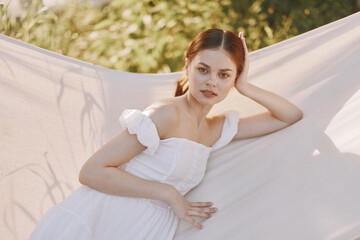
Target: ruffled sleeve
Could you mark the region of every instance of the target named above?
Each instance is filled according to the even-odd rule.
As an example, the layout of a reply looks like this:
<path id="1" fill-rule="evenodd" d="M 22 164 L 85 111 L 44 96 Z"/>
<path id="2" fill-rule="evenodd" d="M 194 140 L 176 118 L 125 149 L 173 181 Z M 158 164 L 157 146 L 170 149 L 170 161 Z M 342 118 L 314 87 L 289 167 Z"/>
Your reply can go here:
<path id="1" fill-rule="evenodd" d="M 150 155 L 154 155 L 159 145 L 160 139 L 155 125 L 150 118 L 139 110 L 135 109 L 125 109 L 119 117 L 119 121 L 123 128 L 127 128 L 130 134 L 136 134 L 138 141 L 143 145 L 147 147 L 143 152 Z"/>
<path id="2" fill-rule="evenodd" d="M 221 148 L 231 142 L 238 130 L 239 113 L 237 111 L 231 110 L 223 113 L 225 116 L 225 120 L 223 125 L 222 132 L 220 137 L 212 147 L 212 151 L 214 151 L 220 148 Z"/>

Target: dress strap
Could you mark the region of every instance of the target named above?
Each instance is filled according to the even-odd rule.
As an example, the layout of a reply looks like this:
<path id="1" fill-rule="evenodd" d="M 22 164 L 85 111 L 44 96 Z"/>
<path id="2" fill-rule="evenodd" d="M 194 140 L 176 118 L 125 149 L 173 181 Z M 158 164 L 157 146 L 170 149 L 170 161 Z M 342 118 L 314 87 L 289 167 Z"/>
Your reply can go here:
<path id="1" fill-rule="evenodd" d="M 160 140 L 157 130 L 155 125 L 149 117 L 139 110 L 135 109 L 125 109 L 119 117 L 119 121 L 123 128 L 127 128 L 130 134 L 136 134 L 138 141 L 143 145 L 147 147 L 144 151 L 145 154 L 154 155 L 159 146 Z"/>
<path id="2" fill-rule="evenodd" d="M 220 137 L 212 147 L 212 151 L 214 151 L 220 148 L 221 148 L 231 142 L 238 130 L 239 113 L 238 112 L 233 110 L 230 110 L 223 113 L 225 116 L 225 120 L 223 125 L 222 132 Z"/>

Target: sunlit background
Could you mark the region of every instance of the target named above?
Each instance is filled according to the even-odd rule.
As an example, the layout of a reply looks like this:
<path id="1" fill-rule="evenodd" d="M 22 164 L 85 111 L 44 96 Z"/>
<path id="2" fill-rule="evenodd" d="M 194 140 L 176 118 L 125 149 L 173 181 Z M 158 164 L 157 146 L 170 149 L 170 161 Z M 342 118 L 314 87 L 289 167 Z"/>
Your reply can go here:
<path id="1" fill-rule="evenodd" d="M 143 73 L 162 73 L 173 72 L 182 70 L 184 63 L 184 55 L 190 41 L 200 32 L 208 28 L 222 28 L 236 32 L 243 31 L 250 51 L 256 50 L 297 35 L 352 14 L 358 11 L 360 5 L 358 0 L 218 0 L 199 0 L 195 1 L 177 0 L 162 1 L 156 0 L 115 0 L 111 1 L 97 0 L 75 0 L 68 3 L 64 0 L 0 0 L 1 16 L 0 33 L 58 53 L 106 67 L 123 71 Z"/>

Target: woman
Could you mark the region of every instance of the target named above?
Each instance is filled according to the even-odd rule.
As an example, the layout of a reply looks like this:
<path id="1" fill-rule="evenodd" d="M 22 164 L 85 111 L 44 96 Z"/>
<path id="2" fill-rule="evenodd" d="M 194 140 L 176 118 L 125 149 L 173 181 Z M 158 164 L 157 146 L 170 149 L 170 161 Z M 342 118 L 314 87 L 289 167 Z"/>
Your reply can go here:
<path id="1" fill-rule="evenodd" d="M 190 202 L 183 196 L 199 183 L 203 177 L 210 152 L 220 148 L 231 141 L 264 135 L 289 126 L 302 118 L 302 112 L 290 102 L 275 94 L 254 86 L 247 82 L 249 64 L 248 53 L 242 32 L 238 36 L 231 32 L 218 29 L 210 29 L 201 33 L 193 40 L 186 54 L 185 77 L 179 80 L 175 98 L 165 99 L 153 104 L 143 111 L 132 109 L 125 110 L 120 117 L 120 122 L 126 129 L 96 152 L 84 165 L 80 172 L 79 180 L 83 185 L 60 204 L 49 210 L 36 227 L 30 239 L 153 239 L 172 239 L 180 218 L 200 229 L 203 227 L 193 216 L 208 218 L 218 210 L 209 202 Z M 213 105 L 222 101 L 234 86 L 238 92 L 254 100 L 268 109 L 268 112 L 245 118 L 239 120 L 238 111 L 229 111 L 211 118 L 207 116 Z"/>

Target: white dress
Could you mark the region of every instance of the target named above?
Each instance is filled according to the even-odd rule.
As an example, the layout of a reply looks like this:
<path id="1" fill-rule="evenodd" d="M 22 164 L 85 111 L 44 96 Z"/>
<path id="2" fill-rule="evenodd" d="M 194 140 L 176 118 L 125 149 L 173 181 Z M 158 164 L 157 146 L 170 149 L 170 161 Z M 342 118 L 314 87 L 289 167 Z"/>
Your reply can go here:
<path id="1" fill-rule="evenodd" d="M 103 193 L 85 186 L 81 186 L 65 200 L 52 208 L 43 216 L 30 236 L 30 240 L 122 240 L 150 239 L 159 240 L 169 240 L 173 238 L 179 219 L 165 201 L 137 198 L 122 197 Z M 209 147 L 187 139 L 174 137 L 160 140 L 155 125 L 148 116 L 136 109 L 127 109 L 121 115 L 119 120 L 122 126 L 127 128 L 131 134 L 136 134 L 139 142 L 148 147 L 144 151 L 124 165 L 123 169 L 139 177 L 160 182 L 171 184 L 183 195 L 200 183 L 205 173 L 207 161 L 210 152 L 222 147 L 229 143 L 237 132 L 238 112 L 234 111 L 228 111 L 224 113 L 226 118 L 223 127 L 221 136 L 213 146 Z"/>

